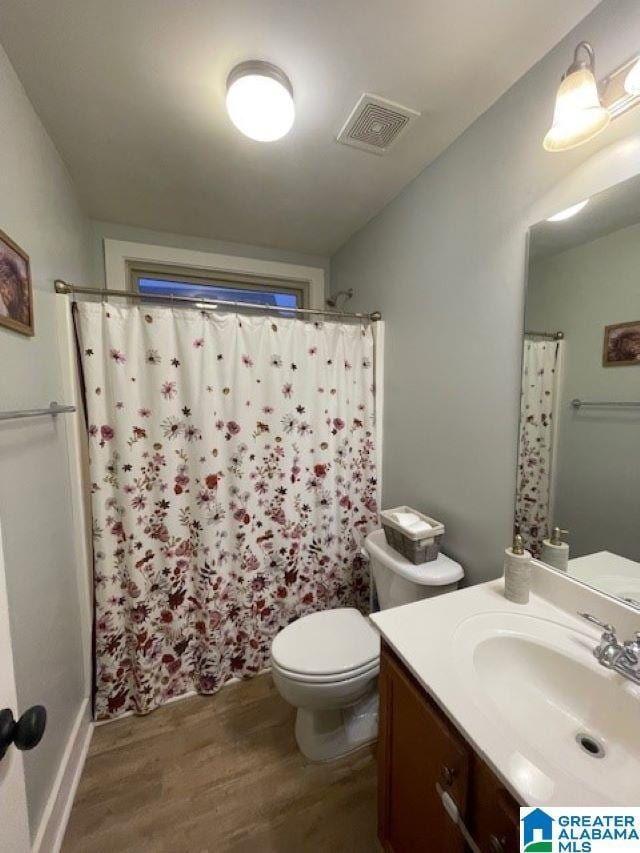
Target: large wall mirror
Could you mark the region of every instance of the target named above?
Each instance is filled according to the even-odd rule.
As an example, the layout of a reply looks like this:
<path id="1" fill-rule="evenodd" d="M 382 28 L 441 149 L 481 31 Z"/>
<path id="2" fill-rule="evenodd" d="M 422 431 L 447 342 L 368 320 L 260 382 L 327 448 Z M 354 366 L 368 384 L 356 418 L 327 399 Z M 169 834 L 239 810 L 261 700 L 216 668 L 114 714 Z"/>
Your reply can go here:
<path id="1" fill-rule="evenodd" d="M 585 200 L 530 230 L 516 505 L 516 522 L 528 548 L 536 557 L 609 594 L 619 597 L 640 608 L 640 175 Z"/>

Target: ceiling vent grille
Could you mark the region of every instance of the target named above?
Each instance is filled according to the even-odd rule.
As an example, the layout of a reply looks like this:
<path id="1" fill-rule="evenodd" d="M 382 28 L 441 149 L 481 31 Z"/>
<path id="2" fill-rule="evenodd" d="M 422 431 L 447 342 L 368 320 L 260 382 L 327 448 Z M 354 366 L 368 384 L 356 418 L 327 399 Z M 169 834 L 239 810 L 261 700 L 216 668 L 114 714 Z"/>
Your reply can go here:
<path id="1" fill-rule="evenodd" d="M 365 93 L 360 98 L 337 137 L 338 142 L 381 155 L 385 153 L 406 129 L 412 120 L 420 116 L 420 112 L 377 96 Z"/>

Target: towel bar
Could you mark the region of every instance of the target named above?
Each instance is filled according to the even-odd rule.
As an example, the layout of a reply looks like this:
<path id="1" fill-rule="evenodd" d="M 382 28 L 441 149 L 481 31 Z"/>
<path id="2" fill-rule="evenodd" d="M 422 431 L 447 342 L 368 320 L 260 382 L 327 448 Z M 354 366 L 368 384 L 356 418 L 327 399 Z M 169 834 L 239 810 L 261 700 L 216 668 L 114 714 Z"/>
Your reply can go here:
<path id="1" fill-rule="evenodd" d="M 631 408 L 640 407 L 640 401 L 586 401 L 576 398 L 571 401 L 571 406 L 576 409 L 579 409 L 583 407 L 606 407 Z"/>
<path id="2" fill-rule="evenodd" d="M 50 403 L 49 408 L 31 409 L 8 411 L 0 412 L 0 421 L 46 416 L 56 416 L 60 414 L 75 412 L 77 407 L 70 405 L 62 405 L 54 401 Z"/>

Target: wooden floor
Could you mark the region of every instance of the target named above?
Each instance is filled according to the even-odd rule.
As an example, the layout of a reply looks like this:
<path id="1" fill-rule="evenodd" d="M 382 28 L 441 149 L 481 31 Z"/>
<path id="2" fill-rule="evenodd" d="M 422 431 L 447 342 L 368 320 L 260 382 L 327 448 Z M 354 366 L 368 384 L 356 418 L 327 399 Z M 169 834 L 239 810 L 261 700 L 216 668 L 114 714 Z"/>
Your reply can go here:
<path id="1" fill-rule="evenodd" d="M 298 752 L 293 733 L 295 711 L 278 696 L 269 674 L 227 687 L 212 697 L 196 697 L 173 703 L 145 717 L 130 717 L 96 728 L 61 853 L 218 853 L 256 851 L 263 853 L 340 853 L 372 853 L 378 849 L 375 834 L 375 763 L 371 748 L 331 764 L 310 764 Z"/>

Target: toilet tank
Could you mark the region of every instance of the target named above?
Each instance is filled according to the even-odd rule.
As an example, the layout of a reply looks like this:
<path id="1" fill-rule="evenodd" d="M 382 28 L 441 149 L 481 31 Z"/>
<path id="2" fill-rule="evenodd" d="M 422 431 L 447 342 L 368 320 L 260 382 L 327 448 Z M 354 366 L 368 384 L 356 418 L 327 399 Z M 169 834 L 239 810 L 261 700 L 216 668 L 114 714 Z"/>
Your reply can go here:
<path id="1" fill-rule="evenodd" d="M 383 610 L 455 590 L 464 576 L 464 572 L 460 564 L 440 552 L 436 560 L 416 565 L 412 563 L 387 544 L 384 531 L 380 529 L 369 534 L 365 541 L 365 548 L 369 558 L 370 569 L 376 588 L 379 606 Z"/>

